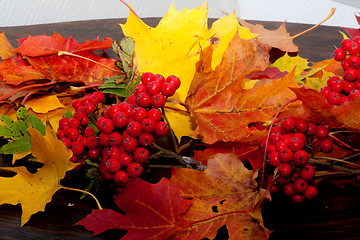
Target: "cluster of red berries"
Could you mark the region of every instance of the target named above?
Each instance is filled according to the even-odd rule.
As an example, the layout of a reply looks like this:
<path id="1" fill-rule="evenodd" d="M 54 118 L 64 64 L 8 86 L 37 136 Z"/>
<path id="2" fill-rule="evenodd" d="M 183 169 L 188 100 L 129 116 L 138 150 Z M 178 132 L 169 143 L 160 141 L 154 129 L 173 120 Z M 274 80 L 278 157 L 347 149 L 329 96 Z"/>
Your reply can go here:
<path id="1" fill-rule="evenodd" d="M 336 49 L 333 54 L 333 58 L 337 61 L 341 62 L 341 65 L 344 70 L 343 76 L 334 76 L 328 79 L 327 86 L 323 87 L 320 92 L 323 94 L 331 105 L 336 105 L 341 106 L 357 98 L 360 94 L 360 73 L 359 69 L 360 65 L 360 37 L 356 37 L 352 40 L 346 39 L 341 42 L 341 48 Z"/>
<path id="2" fill-rule="evenodd" d="M 83 100 L 74 100 L 73 105 L 75 112 L 72 119 L 62 118 L 59 124 L 58 136 L 74 154 L 72 161 L 76 161 L 78 155 L 100 160 L 99 171 L 99 179 L 115 182 L 116 186 L 121 187 L 125 185 L 130 177 L 138 177 L 143 173 L 144 167 L 148 159 L 150 154 L 148 149 L 155 140 L 155 136 L 165 136 L 169 131 L 168 124 L 162 120 L 162 113 L 160 109 L 165 105 L 167 98 L 175 94 L 180 85 L 180 79 L 172 75 L 166 78 L 159 74 L 153 74 L 148 72 L 141 75 L 141 83 L 135 86 L 134 92 L 123 102 L 106 107 L 103 111 L 96 116 L 87 115 L 92 114 L 98 109 L 97 104 L 105 99 L 103 94 L 98 92 L 85 96 Z M 71 137 L 69 142 L 59 136 L 65 122 L 71 122 L 73 118 L 78 118 L 81 124 L 73 127 L 77 130 L 76 136 Z M 89 122 L 82 124 L 85 118 L 93 118 L 94 122 L 92 126 L 86 126 Z M 89 100 L 98 95 L 101 96 L 100 101 L 93 103 Z M 87 111 L 88 107 L 93 110 Z M 88 106 L 90 102 L 94 105 Z M 67 130 L 71 132 L 76 130 Z"/>
<path id="3" fill-rule="evenodd" d="M 315 168 L 309 162 L 312 153 L 317 149 L 320 151 L 327 153 L 331 152 L 333 148 L 333 142 L 328 138 L 329 130 L 325 127 L 303 119 L 298 119 L 292 116 L 282 119 L 280 126 L 274 126 L 271 130 L 268 140 L 265 136 L 261 141 L 260 146 L 263 152 L 267 141 L 268 141 L 266 153 L 267 157 L 267 163 L 277 170 L 276 176 L 270 175 L 267 182 L 270 187 L 270 192 L 275 192 L 282 190 L 284 194 L 290 197 L 293 202 L 300 203 L 307 199 L 314 199 L 317 195 L 317 188 L 313 185 L 313 180 L 315 176 Z"/>
<path id="4" fill-rule="evenodd" d="M 58 139 L 62 141 L 68 148 L 72 150 L 73 154 L 71 161 L 74 162 L 82 162 L 81 156 L 86 154 L 92 159 L 98 158 L 100 151 L 98 147 L 98 140 L 95 134 L 97 130 L 91 126 L 90 120 L 94 115 L 98 108 L 98 104 L 104 101 L 105 98 L 103 93 L 99 92 L 94 92 L 94 93 L 85 95 L 82 100 L 77 99 L 72 102 L 72 105 L 75 110 L 75 112 L 71 118 L 63 117 L 59 122 L 59 127 L 57 131 L 57 135 Z"/>

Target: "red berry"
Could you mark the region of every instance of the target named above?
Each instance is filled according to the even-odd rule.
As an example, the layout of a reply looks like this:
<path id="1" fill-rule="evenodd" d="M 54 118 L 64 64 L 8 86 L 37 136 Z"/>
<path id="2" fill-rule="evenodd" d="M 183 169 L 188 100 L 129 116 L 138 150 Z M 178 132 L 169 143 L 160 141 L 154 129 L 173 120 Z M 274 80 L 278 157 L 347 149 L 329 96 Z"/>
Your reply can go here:
<path id="1" fill-rule="evenodd" d="M 351 100 L 355 100 L 360 94 L 360 90 L 359 89 L 355 89 L 351 91 L 349 95 L 349 96 Z"/>
<path id="2" fill-rule="evenodd" d="M 320 93 L 326 98 L 327 98 L 328 94 L 333 91 L 331 89 L 329 86 L 325 86 L 320 89 Z"/>
<path id="3" fill-rule="evenodd" d="M 62 129 L 63 129 L 67 126 L 69 126 L 69 118 L 65 117 L 61 118 L 63 119 L 60 119 L 59 124 L 59 128 Z"/>
<path id="4" fill-rule="evenodd" d="M 284 178 L 286 177 L 279 176 L 276 178 L 276 182 L 282 185 L 285 185 L 289 183 L 291 179 L 290 177 Z"/>
<path id="5" fill-rule="evenodd" d="M 329 103 L 329 104 L 334 105 L 340 105 L 341 95 L 339 92 L 333 92 L 335 91 L 331 92 L 327 95 L 327 99 Z"/>
<path id="6" fill-rule="evenodd" d="M 129 176 L 128 175 L 126 172 L 122 171 L 119 171 L 114 174 L 114 176 L 113 181 L 119 186 L 125 186 L 128 181 Z"/>
<path id="7" fill-rule="evenodd" d="M 347 49 L 348 53 L 352 55 L 355 54 L 359 53 L 359 51 L 360 45 L 357 43 L 352 41 L 349 45 Z"/>
<path id="8" fill-rule="evenodd" d="M 346 52 L 348 48 L 352 42 L 351 39 L 344 39 L 341 43 L 341 48 L 345 50 Z"/>
<path id="9" fill-rule="evenodd" d="M 133 161 L 133 156 L 132 154 L 127 152 L 124 152 L 120 154 L 119 158 L 118 158 L 121 165 L 126 167 L 132 163 Z"/>
<path id="10" fill-rule="evenodd" d="M 105 97 L 103 93 L 98 91 L 94 92 L 90 98 L 90 100 L 89 101 L 96 105 L 97 104 L 104 101 L 105 99 Z"/>
<path id="11" fill-rule="evenodd" d="M 346 69 L 343 76 L 344 80 L 351 81 L 355 81 L 357 78 L 358 73 L 357 69 L 350 67 Z"/>
<path id="12" fill-rule="evenodd" d="M 148 117 L 152 119 L 156 122 L 160 121 L 162 117 L 161 111 L 159 109 L 153 108 L 149 110 L 147 114 L 147 118 Z"/>
<path id="13" fill-rule="evenodd" d="M 155 126 L 155 133 L 159 136 L 164 136 L 169 132 L 169 128 L 167 123 L 163 121 L 158 121 Z"/>
<path id="14" fill-rule="evenodd" d="M 108 141 L 108 146 L 114 147 L 119 146 L 121 145 L 122 141 L 122 135 L 120 133 L 116 132 L 113 132 L 109 134 L 107 139 Z"/>
<path id="15" fill-rule="evenodd" d="M 176 88 L 174 84 L 169 82 L 166 82 L 162 84 L 161 89 L 161 93 L 166 96 L 173 96 L 175 93 L 176 92 Z"/>
<path id="16" fill-rule="evenodd" d="M 72 152 L 76 155 L 81 155 L 84 151 L 84 147 L 82 143 L 80 141 L 76 140 L 72 142 L 72 146 L 71 148 Z"/>
<path id="17" fill-rule="evenodd" d="M 270 144 L 274 145 L 281 140 L 282 135 L 280 135 L 282 134 L 278 132 L 274 132 L 270 134 L 269 139 Z"/>
<path id="18" fill-rule="evenodd" d="M 112 119 L 114 126 L 118 128 L 122 128 L 126 126 L 127 126 L 128 122 L 128 117 L 126 113 L 122 111 L 120 111 L 114 114 Z"/>
<path id="19" fill-rule="evenodd" d="M 141 93 L 141 92 L 145 92 L 147 89 L 147 85 L 143 84 L 139 83 L 141 84 L 137 84 L 134 89 L 133 92 L 136 96 L 137 95 Z"/>
<path id="20" fill-rule="evenodd" d="M 126 103 L 127 103 L 135 107 L 136 107 L 138 106 L 137 101 L 137 96 L 136 94 L 132 94 L 126 98 Z"/>
<path id="21" fill-rule="evenodd" d="M 171 75 L 166 78 L 166 82 L 168 82 L 173 83 L 176 89 L 178 89 L 180 87 L 181 83 L 180 78 L 176 76 L 172 75 Z"/>
<path id="22" fill-rule="evenodd" d="M 83 106 L 81 100 L 77 99 L 72 102 L 72 107 L 76 110 L 81 106 Z"/>
<path id="23" fill-rule="evenodd" d="M 293 134 L 291 133 L 286 134 L 282 135 L 281 141 L 285 142 L 287 144 L 290 142 L 293 137 Z"/>
<path id="24" fill-rule="evenodd" d="M 99 171 L 101 175 L 101 177 L 105 179 L 105 180 L 112 181 L 114 177 L 114 174 L 112 174 L 107 171 L 106 172 L 105 165 L 101 164 L 99 168 Z"/>
<path id="25" fill-rule="evenodd" d="M 317 127 L 315 123 L 311 122 L 309 122 L 309 128 L 307 133 L 305 134 L 310 135 L 314 135 L 316 133 Z"/>
<path id="26" fill-rule="evenodd" d="M 342 68 L 345 70 L 349 68 L 350 68 L 350 66 L 348 60 L 349 59 L 344 59 L 341 63 Z"/>
<path id="27" fill-rule="evenodd" d="M 94 104 L 90 103 L 88 103 L 85 107 L 85 111 L 87 114 L 91 114 L 91 113 L 95 112 L 96 108 Z"/>
<path id="28" fill-rule="evenodd" d="M 294 153 L 293 158 L 294 165 L 298 166 L 302 166 L 308 163 L 309 159 L 309 154 L 304 150 L 299 150 Z"/>
<path id="29" fill-rule="evenodd" d="M 300 135 L 296 135 L 295 137 L 295 133 L 293 137 L 291 140 L 288 144 L 288 146 L 291 150 L 295 152 L 300 150 L 304 148 L 305 146 L 306 139 L 305 136 L 303 137 Z M 304 134 L 300 133 L 298 134 L 302 134 L 302 135 Z"/>
<path id="30" fill-rule="evenodd" d="M 325 139 L 321 139 L 320 142 L 320 148 L 322 152 L 327 153 L 331 152 L 333 149 L 333 143 L 330 139 L 326 138 Z"/>
<path id="31" fill-rule="evenodd" d="M 68 138 L 64 137 L 66 138 L 62 138 L 61 140 L 67 148 L 70 148 L 72 145 L 72 141 Z"/>
<path id="32" fill-rule="evenodd" d="M 149 158 L 149 153 L 147 149 L 143 147 L 139 147 L 133 152 L 133 156 L 136 162 L 143 163 Z"/>
<path id="33" fill-rule="evenodd" d="M 137 137 L 141 134 L 142 130 L 142 126 L 141 123 L 140 123 L 136 121 L 132 121 L 128 123 L 126 130 L 129 136 L 133 137 Z"/>
<path id="34" fill-rule="evenodd" d="M 144 132 L 140 134 L 139 139 L 139 144 L 143 146 L 149 146 L 154 142 L 154 138 L 151 133 L 146 132 Z"/>
<path id="35" fill-rule="evenodd" d="M 268 154 L 269 163 L 271 166 L 276 167 L 281 163 L 279 156 L 279 153 L 275 151 L 271 152 L 270 152 L 269 156 Z"/>
<path id="36" fill-rule="evenodd" d="M 138 177 L 142 174 L 143 170 L 143 168 L 140 163 L 136 162 L 131 163 L 127 168 L 126 171 L 129 177 L 133 177 L 134 178 Z"/>
<path id="37" fill-rule="evenodd" d="M 118 159 L 121 154 L 122 153 L 123 153 L 122 149 L 119 147 L 112 147 L 108 150 L 107 154 L 108 158 L 111 158 Z"/>
<path id="38" fill-rule="evenodd" d="M 308 183 L 303 179 L 302 178 L 298 178 L 294 181 L 293 186 L 294 184 L 294 189 L 296 193 L 300 194 L 304 193 L 307 187 L 308 187 Z"/>
<path id="39" fill-rule="evenodd" d="M 320 139 L 323 139 L 328 137 L 329 131 L 327 127 L 323 126 L 318 126 L 316 130 L 315 136 Z"/>
<path id="40" fill-rule="evenodd" d="M 297 123 L 297 119 L 294 117 L 292 116 L 288 116 L 290 117 L 285 117 L 281 122 L 281 126 L 284 130 L 289 132 L 294 130 L 294 127 L 295 129 Z"/>
<path id="41" fill-rule="evenodd" d="M 99 142 L 101 146 L 106 146 L 104 147 L 108 146 L 108 134 L 102 133 L 100 133 L 99 136 Z"/>
<path id="42" fill-rule="evenodd" d="M 99 156 L 100 152 L 99 148 L 92 148 L 94 149 L 89 149 L 87 154 L 88 154 L 89 157 L 93 159 L 95 159 Z"/>
<path id="43" fill-rule="evenodd" d="M 344 84 L 344 81 L 342 80 L 337 80 L 335 81 L 334 81 L 330 84 L 332 85 L 329 85 L 332 91 L 335 91 L 340 93 L 341 92 L 342 92 Z"/>
<path id="44" fill-rule="evenodd" d="M 283 185 L 283 189 L 284 195 L 291 197 L 294 195 L 295 195 L 295 191 L 292 183 L 290 183 L 286 184 L 284 187 Z"/>
<path id="45" fill-rule="evenodd" d="M 85 115 L 81 121 L 82 122 L 80 122 L 82 126 L 87 126 L 90 121 L 89 117 Z"/>
<path id="46" fill-rule="evenodd" d="M 280 163 L 278 166 L 278 171 L 281 177 L 286 178 L 290 177 L 292 174 L 292 166 L 288 163 Z"/>
<path id="47" fill-rule="evenodd" d="M 151 133 L 152 132 L 155 130 L 155 124 L 156 124 L 154 120 L 150 118 L 145 118 L 141 123 L 141 127 L 142 131 Z"/>
<path id="48" fill-rule="evenodd" d="M 115 126 L 112 120 L 107 118 L 99 118 L 98 121 L 99 122 L 98 125 L 98 129 L 102 132 L 106 134 L 109 134 L 114 131 L 115 127 Z"/>
<path id="49" fill-rule="evenodd" d="M 149 107 L 151 104 L 151 98 L 150 94 L 147 93 L 147 92 L 143 92 L 138 95 L 137 96 L 137 104 L 138 102 L 139 106 L 144 107 Z"/>
<path id="50" fill-rule="evenodd" d="M 318 191 L 316 187 L 314 186 L 308 186 L 304 193 L 304 197 L 307 199 L 312 200 L 316 198 L 318 193 Z"/>
<path id="51" fill-rule="evenodd" d="M 303 179 L 307 181 L 309 181 L 313 179 L 315 175 L 315 170 L 313 166 L 309 165 L 305 165 L 304 167 L 305 168 L 300 171 L 300 177 Z"/>
<path id="52" fill-rule="evenodd" d="M 84 131 L 84 133 L 85 137 L 89 137 L 94 136 L 95 132 L 95 129 L 91 127 L 86 127 Z"/>
<path id="53" fill-rule="evenodd" d="M 334 76 L 330 77 L 327 81 L 327 85 L 330 86 L 331 84 L 332 83 L 337 80 L 339 80 L 341 79 L 337 76 Z"/>
<path id="54" fill-rule="evenodd" d="M 342 61 L 346 58 L 346 54 L 345 50 L 341 48 L 337 48 L 333 53 L 333 58 L 337 61 Z"/>
<path id="55" fill-rule="evenodd" d="M 160 83 L 161 84 L 163 84 L 165 81 L 165 79 L 163 75 L 159 74 L 155 74 L 151 79 L 151 81 L 156 81 Z"/>
<path id="56" fill-rule="evenodd" d="M 293 152 L 290 148 L 286 147 L 282 148 L 279 152 L 279 157 L 281 162 L 290 162 L 292 160 L 293 156 Z"/>
<path id="57" fill-rule="evenodd" d="M 135 151 L 136 147 L 137 149 L 138 143 L 138 142 L 136 138 L 132 137 L 128 137 L 123 139 L 122 144 L 123 149 L 127 152 L 131 152 Z"/>
<path id="58" fill-rule="evenodd" d="M 284 150 L 282 149 L 287 149 L 288 147 L 288 143 L 282 139 L 282 140 L 276 143 L 275 146 L 275 151 L 279 152 L 280 154 L 280 151 Z"/>
<path id="59" fill-rule="evenodd" d="M 121 166 L 120 162 L 116 159 L 112 158 L 109 158 L 105 163 L 105 168 L 108 173 L 114 174 L 120 170 Z"/>
<path id="60" fill-rule="evenodd" d="M 350 102 L 351 101 L 349 97 L 344 95 L 344 96 L 341 97 L 340 104 L 342 106 Z"/>
<path id="61" fill-rule="evenodd" d="M 156 108 L 160 108 L 164 107 L 164 106 L 166 102 L 166 98 L 163 94 L 159 93 L 158 93 L 154 95 L 153 95 L 151 99 L 151 105 Z"/>
<path id="62" fill-rule="evenodd" d="M 146 72 L 142 74 L 141 78 L 141 82 L 145 85 L 146 85 L 151 81 L 151 77 L 152 78 L 154 74 L 150 72 Z"/>
<path id="63" fill-rule="evenodd" d="M 80 121 L 78 119 L 74 118 L 70 118 L 68 122 L 68 126 L 71 128 L 79 128 L 80 126 Z"/>
<path id="64" fill-rule="evenodd" d="M 147 116 L 147 112 L 145 108 L 141 107 L 136 107 L 132 113 L 131 116 L 134 121 L 140 122 L 144 120 Z"/>
<path id="65" fill-rule="evenodd" d="M 99 142 L 97 138 L 94 136 L 90 136 L 92 137 L 88 137 L 86 143 L 88 145 L 86 145 L 89 149 L 96 148 L 99 146 Z"/>
<path id="66" fill-rule="evenodd" d="M 300 194 L 297 194 L 293 195 L 291 199 L 292 199 L 293 202 L 299 204 L 303 202 L 304 200 L 304 196 Z"/>
<path id="67" fill-rule="evenodd" d="M 114 118 L 112 117 L 118 112 L 122 111 L 121 106 L 118 104 L 113 104 L 115 105 L 111 105 L 107 110 L 107 113 L 110 118 Z"/>
<path id="68" fill-rule="evenodd" d="M 160 93 L 161 89 L 161 83 L 160 83 L 156 81 L 151 81 L 153 82 L 149 82 L 146 86 L 146 90 L 148 94 L 149 93 L 151 96 L 156 94 L 159 93 Z"/>
<path id="69" fill-rule="evenodd" d="M 352 55 L 348 57 L 348 59 L 350 67 L 357 69 L 359 68 L 360 64 L 360 57 L 356 55 Z"/>
<path id="70" fill-rule="evenodd" d="M 297 121 L 296 130 L 298 132 L 305 133 L 303 134 L 307 133 L 307 132 L 309 128 L 309 122 L 306 120 L 302 119 L 298 119 Z"/>
<path id="71" fill-rule="evenodd" d="M 343 88 L 344 92 L 349 93 L 353 90 L 355 89 L 355 82 L 348 81 L 344 81 L 343 84 Z"/>

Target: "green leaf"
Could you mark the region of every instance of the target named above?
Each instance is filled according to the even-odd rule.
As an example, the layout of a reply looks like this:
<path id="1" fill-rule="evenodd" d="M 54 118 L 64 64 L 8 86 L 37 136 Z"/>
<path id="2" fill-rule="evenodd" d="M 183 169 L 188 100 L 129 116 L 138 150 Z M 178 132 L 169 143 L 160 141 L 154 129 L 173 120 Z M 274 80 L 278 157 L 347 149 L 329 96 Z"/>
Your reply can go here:
<path id="1" fill-rule="evenodd" d="M 20 107 L 17 111 L 17 116 L 19 120 L 22 120 L 27 122 L 30 123 L 31 126 L 36 129 L 44 136 L 45 136 L 45 124 L 36 116 L 28 112 L 26 108 L 24 107 Z M 27 133 L 27 128 L 26 131 Z M 27 127 L 28 129 L 28 126 Z"/>
<path id="2" fill-rule="evenodd" d="M 111 88 L 103 90 L 103 93 L 107 93 L 117 95 L 123 97 L 127 97 L 129 94 L 125 88 L 112 89 Z"/>
<path id="3" fill-rule="evenodd" d="M 31 142 L 30 135 L 28 134 L 23 137 L 19 139 L 12 141 L 9 142 L 4 145 L 0 148 L 0 153 L 3 154 L 12 154 L 24 152 L 32 150 L 31 149 Z"/>
<path id="4" fill-rule="evenodd" d="M 71 111 L 67 110 L 64 114 L 63 116 L 69 118 L 69 119 L 73 117 L 73 115 Z"/>
<path id="5" fill-rule="evenodd" d="M 18 139 L 22 137 L 19 126 L 13 119 L 5 115 L 1 115 L 3 116 L 0 116 L 0 120 L 4 123 L 11 133 L 11 137 L 10 138 L 14 139 Z"/>
<path id="6" fill-rule="evenodd" d="M 27 134 L 28 134 L 28 123 L 26 121 L 19 119 L 18 122 L 18 126 L 19 124 L 20 131 L 23 137 L 24 136 Z"/>
<path id="7" fill-rule="evenodd" d="M 134 42 L 133 38 L 129 37 L 127 37 L 123 38 L 120 42 L 120 46 L 123 52 L 124 51 L 127 55 L 131 56 L 133 55 L 135 48 L 135 40 Z"/>
<path id="8" fill-rule="evenodd" d="M 0 126 L 0 136 L 1 136 L 5 138 L 13 138 L 14 136 L 13 132 L 7 127 L 5 126 Z"/>

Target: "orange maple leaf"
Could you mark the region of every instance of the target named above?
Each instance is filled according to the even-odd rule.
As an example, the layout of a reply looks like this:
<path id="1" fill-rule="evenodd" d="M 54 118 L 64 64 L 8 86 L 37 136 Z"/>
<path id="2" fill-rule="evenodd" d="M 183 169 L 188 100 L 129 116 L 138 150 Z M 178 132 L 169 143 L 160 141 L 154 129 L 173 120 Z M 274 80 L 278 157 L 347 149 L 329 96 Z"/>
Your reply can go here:
<path id="1" fill-rule="evenodd" d="M 258 171 L 247 170 L 234 153 L 225 154 L 219 153 L 208 159 L 208 168 L 202 172 L 191 169 L 177 168 L 173 168 L 171 181 L 175 182 L 184 198 L 190 198 L 195 200 L 183 217 L 191 226 L 176 235 L 175 239 L 199 239 L 206 238 L 213 239 L 221 226 L 226 225 L 229 233 L 229 239 L 267 239 L 269 236 L 269 231 L 264 227 L 261 212 L 261 204 L 265 198 L 266 193 L 266 189 L 259 189 L 256 180 Z"/>
<path id="2" fill-rule="evenodd" d="M 197 71 L 191 84 L 186 102 L 192 115 L 195 119 L 198 125 L 195 132 L 203 137 L 204 142 L 210 144 L 220 141 L 246 142 L 251 143 L 258 141 L 266 133 L 250 125 L 254 122 L 264 122 L 271 121 L 274 115 L 278 110 L 281 105 L 294 98 L 295 94 L 289 89 L 298 87 L 294 76 L 294 72 L 288 74 L 280 78 L 255 87 L 250 89 L 244 89 L 242 85 L 247 75 L 254 72 L 265 70 L 269 64 L 269 47 L 260 43 L 256 39 L 245 40 L 241 39 L 235 34 L 234 38 L 230 41 L 228 49 L 225 52 L 221 63 L 213 70 L 211 67 L 212 47 L 208 47 L 202 51 L 200 60 L 197 64 Z"/>

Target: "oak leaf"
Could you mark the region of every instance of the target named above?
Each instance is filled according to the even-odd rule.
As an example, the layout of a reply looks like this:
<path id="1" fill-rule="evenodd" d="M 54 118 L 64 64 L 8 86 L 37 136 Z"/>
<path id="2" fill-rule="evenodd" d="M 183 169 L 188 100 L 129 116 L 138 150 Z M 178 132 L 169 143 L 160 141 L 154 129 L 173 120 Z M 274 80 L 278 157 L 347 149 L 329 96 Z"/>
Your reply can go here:
<path id="1" fill-rule="evenodd" d="M 32 143 L 31 151 L 33 155 L 39 162 L 45 164 L 35 173 L 30 173 L 24 166 L 16 167 L 2 167 L 1 170 L 6 170 L 16 173 L 16 175 L 12 177 L 0 177 L 0 204 L 13 204 L 11 205 L 21 204 L 22 209 L 21 226 L 23 226 L 30 218 L 34 214 L 45 209 L 45 205 L 50 202 L 53 195 L 60 187 L 60 180 L 65 177 L 66 172 L 74 168 L 76 165 L 69 160 L 73 153 L 63 144 L 58 140 L 55 133 L 48 124 L 46 130 L 46 135 L 42 136 L 40 132 L 30 127 L 29 131 Z"/>
<path id="2" fill-rule="evenodd" d="M 269 231 L 264 227 L 261 211 L 261 205 L 267 193 L 266 189 L 259 189 L 256 181 L 257 171 L 251 170 L 247 170 L 234 153 L 225 154 L 219 153 L 208 159 L 208 168 L 202 172 L 191 169 L 177 168 L 173 168 L 171 180 L 178 186 L 183 197 L 195 200 L 183 217 L 185 221 L 189 222 L 190 226 L 177 234 L 174 239 L 199 239 L 206 238 L 213 239 L 221 226 L 226 225 L 229 233 L 229 239 L 268 239 L 269 235 Z"/>
<path id="3" fill-rule="evenodd" d="M 279 79 L 271 81 L 263 85 L 257 86 L 251 89 L 243 89 L 242 86 L 246 76 L 253 72 L 265 70 L 269 64 L 269 47 L 259 43 L 256 39 L 244 40 L 235 35 L 224 54 L 222 61 L 214 70 L 210 67 L 212 50 L 211 46 L 203 50 L 201 56 L 200 60 L 197 64 L 197 71 L 191 84 L 186 102 L 192 115 L 198 125 L 194 133 L 202 135 L 204 143 L 211 144 L 218 141 L 233 142 L 242 142 L 255 143 L 266 133 L 250 125 L 254 122 L 266 122 L 272 120 L 274 114 L 278 111 L 279 107 L 295 96 L 289 87 L 295 88 L 298 87 L 294 76 L 294 71 Z"/>
<path id="4" fill-rule="evenodd" d="M 77 225 L 82 225 L 89 230 L 97 234 L 101 233 L 109 229 L 123 229 L 129 232 L 121 239 L 141 240 L 146 239 L 167 240 L 180 229 L 184 229 L 186 224 L 182 219 L 183 214 L 188 210 L 193 201 L 181 197 L 179 191 L 172 182 L 164 178 L 159 182 L 155 184 L 151 184 L 142 180 L 137 178 L 129 181 L 122 191 L 115 196 L 115 202 L 120 209 L 124 210 L 125 214 L 120 213 L 109 209 L 99 210 L 95 210 L 83 219 L 78 222 Z"/>

